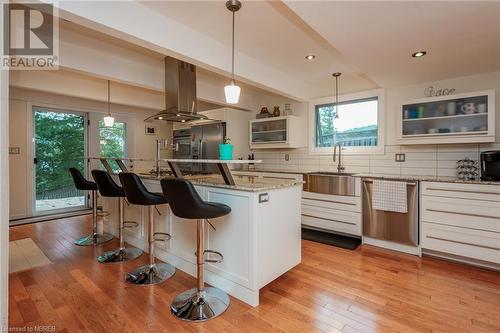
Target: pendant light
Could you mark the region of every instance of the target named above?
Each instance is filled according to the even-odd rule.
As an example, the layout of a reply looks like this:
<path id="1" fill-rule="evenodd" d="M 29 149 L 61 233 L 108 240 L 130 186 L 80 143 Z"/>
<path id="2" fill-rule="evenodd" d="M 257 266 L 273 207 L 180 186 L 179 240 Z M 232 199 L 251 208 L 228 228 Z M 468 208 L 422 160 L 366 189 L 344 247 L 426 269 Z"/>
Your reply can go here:
<path id="1" fill-rule="evenodd" d="M 226 2 L 226 8 L 232 12 L 232 73 L 232 78 L 229 84 L 224 87 L 226 103 L 231 104 L 237 104 L 239 100 L 241 89 L 240 87 L 236 85 L 234 78 L 234 52 L 235 48 L 234 44 L 235 36 L 235 12 L 239 10 L 242 5 L 240 1 L 236 0 L 230 0 Z"/>
<path id="2" fill-rule="evenodd" d="M 110 109 L 110 82 L 108 79 L 107 84 L 107 98 L 108 114 L 103 119 L 105 128 L 106 127 L 113 127 L 114 123 L 114 117 L 112 117 Z"/>
<path id="3" fill-rule="evenodd" d="M 338 78 L 339 78 L 341 74 L 340 72 L 335 72 L 337 73 L 333 73 L 332 76 L 335 77 L 335 119 L 339 119 L 339 109 L 338 92 Z"/>

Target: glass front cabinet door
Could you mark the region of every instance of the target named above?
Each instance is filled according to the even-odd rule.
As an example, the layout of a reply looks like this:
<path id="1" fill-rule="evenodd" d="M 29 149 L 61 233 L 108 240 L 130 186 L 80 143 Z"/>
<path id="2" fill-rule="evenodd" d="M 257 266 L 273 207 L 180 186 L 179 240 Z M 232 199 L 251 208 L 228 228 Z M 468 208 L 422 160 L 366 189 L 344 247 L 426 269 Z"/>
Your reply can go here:
<path id="1" fill-rule="evenodd" d="M 299 146 L 297 138 L 299 135 L 297 126 L 298 122 L 297 118 L 293 116 L 282 116 L 280 117 L 275 117 L 253 120 L 250 121 L 250 146 L 252 149 L 257 148 L 261 149 L 266 148 L 295 148 Z"/>
<path id="2" fill-rule="evenodd" d="M 416 100 L 402 105 L 400 111 L 400 144 L 429 144 L 452 143 L 468 143 L 495 142 L 495 118 L 494 90 L 480 92 L 443 96 Z"/>

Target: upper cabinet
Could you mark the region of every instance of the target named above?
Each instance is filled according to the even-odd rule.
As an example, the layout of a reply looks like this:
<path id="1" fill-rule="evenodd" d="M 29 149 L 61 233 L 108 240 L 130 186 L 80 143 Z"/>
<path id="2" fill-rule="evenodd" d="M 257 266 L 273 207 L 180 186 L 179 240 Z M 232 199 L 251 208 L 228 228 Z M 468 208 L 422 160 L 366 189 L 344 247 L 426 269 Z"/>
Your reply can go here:
<path id="1" fill-rule="evenodd" d="M 479 92 L 436 97 L 417 100 L 402 105 L 399 113 L 400 125 L 399 144 L 432 144 L 495 142 L 495 115 L 494 90 L 488 90 Z"/>
<path id="2" fill-rule="evenodd" d="M 253 120 L 250 121 L 250 148 L 253 149 L 278 148 L 297 148 L 301 146 L 299 122 L 298 118 L 294 116 L 283 116 L 279 117 L 275 117 Z"/>

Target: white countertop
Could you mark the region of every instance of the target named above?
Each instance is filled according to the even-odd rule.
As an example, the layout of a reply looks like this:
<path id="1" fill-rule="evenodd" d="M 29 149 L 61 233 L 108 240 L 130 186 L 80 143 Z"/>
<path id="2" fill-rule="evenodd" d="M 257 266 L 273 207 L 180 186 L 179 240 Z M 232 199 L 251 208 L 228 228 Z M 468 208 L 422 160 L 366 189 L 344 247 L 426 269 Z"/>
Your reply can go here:
<path id="1" fill-rule="evenodd" d="M 159 159 L 159 161 L 166 162 L 190 163 L 204 163 L 215 164 L 219 163 L 230 164 L 245 164 L 262 163 L 262 160 L 231 160 L 209 159 L 177 159 L 171 158 L 173 159 Z M 156 159 L 131 158 L 125 158 L 103 157 L 87 157 L 83 158 L 86 159 L 103 160 L 101 159 L 110 160 L 114 160 L 135 161 L 156 161 Z"/>

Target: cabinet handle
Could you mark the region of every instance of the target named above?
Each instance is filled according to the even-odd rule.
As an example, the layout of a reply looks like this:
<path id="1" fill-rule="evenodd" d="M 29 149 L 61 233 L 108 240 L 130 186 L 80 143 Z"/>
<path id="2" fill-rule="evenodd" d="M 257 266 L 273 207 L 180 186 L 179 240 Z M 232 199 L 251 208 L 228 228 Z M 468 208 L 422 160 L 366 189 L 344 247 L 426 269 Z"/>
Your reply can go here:
<path id="1" fill-rule="evenodd" d="M 415 182 L 408 182 L 403 179 L 399 180 L 400 179 L 390 179 L 390 178 L 386 180 L 391 181 L 400 182 L 404 182 L 409 186 L 415 186 L 418 184 Z M 363 183 L 373 183 L 373 180 L 371 179 L 363 179 Z M 383 180 L 385 180 L 384 178 Z"/>
<path id="2" fill-rule="evenodd" d="M 335 220 L 319 217 L 314 216 L 306 214 L 302 214 L 302 216 L 304 216 L 319 219 L 327 221 L 330 221 L 340 223 L 351 225 L 358 225 L 355 223 L 347 222 Z"/>
<path id="3" fill-rule="evenodd" d="M 428 188 L 425 190 L 432 191 L 436 191 L 455 192 L 464 193 L 483 194 L 487 194 L 496 195 L 500 195 L 500 193 L 496 192 L 484 192 L 472 191 L 462 190 L 450 189 L 432 188 Z"/>
<path id="4" fill-rule="evenodd" d="M 445 213 L 449 214 L 462 215 L 474 217 L 491 218 L 496 219 L 500 219 L 500 217 L 496 216 L 485 215 L 479 214 L 466 213 L 458 212 L 452 212 L 443 210 L 431 209 L 426 209 L 427 211 L 434 212 Z"/>
<path id="5" fill-rule="evenodd" d="M 356 206 L 358 205 L 355 203 L 344 202 L 338 201 L 329 200 L 321 199 L 312 199 L 307 197 L 303 197 L 302 199 L 314 201 L 317 201 L 331 203 L 347 205 Z M 315 206 L 314 205 L 306 203 L 303 203 L 303 204 L 311 206 Z M 315 193 L 317 192 L 312 192 L 305 190 L 304 191 L 304 192 Z"/>
<path id="6" fill-rule="evenodd" d="M 500 251 L 500 248 L 493 247 L 482 245 L 475 244 L 467 242 L 457 241 L 446 239 L 438 237 L 430 236 L 426 236 L 427 238 L 444 241 L 449 242 L 466 245 L 478 247 L 487 249 L 496 250 Z"/>

